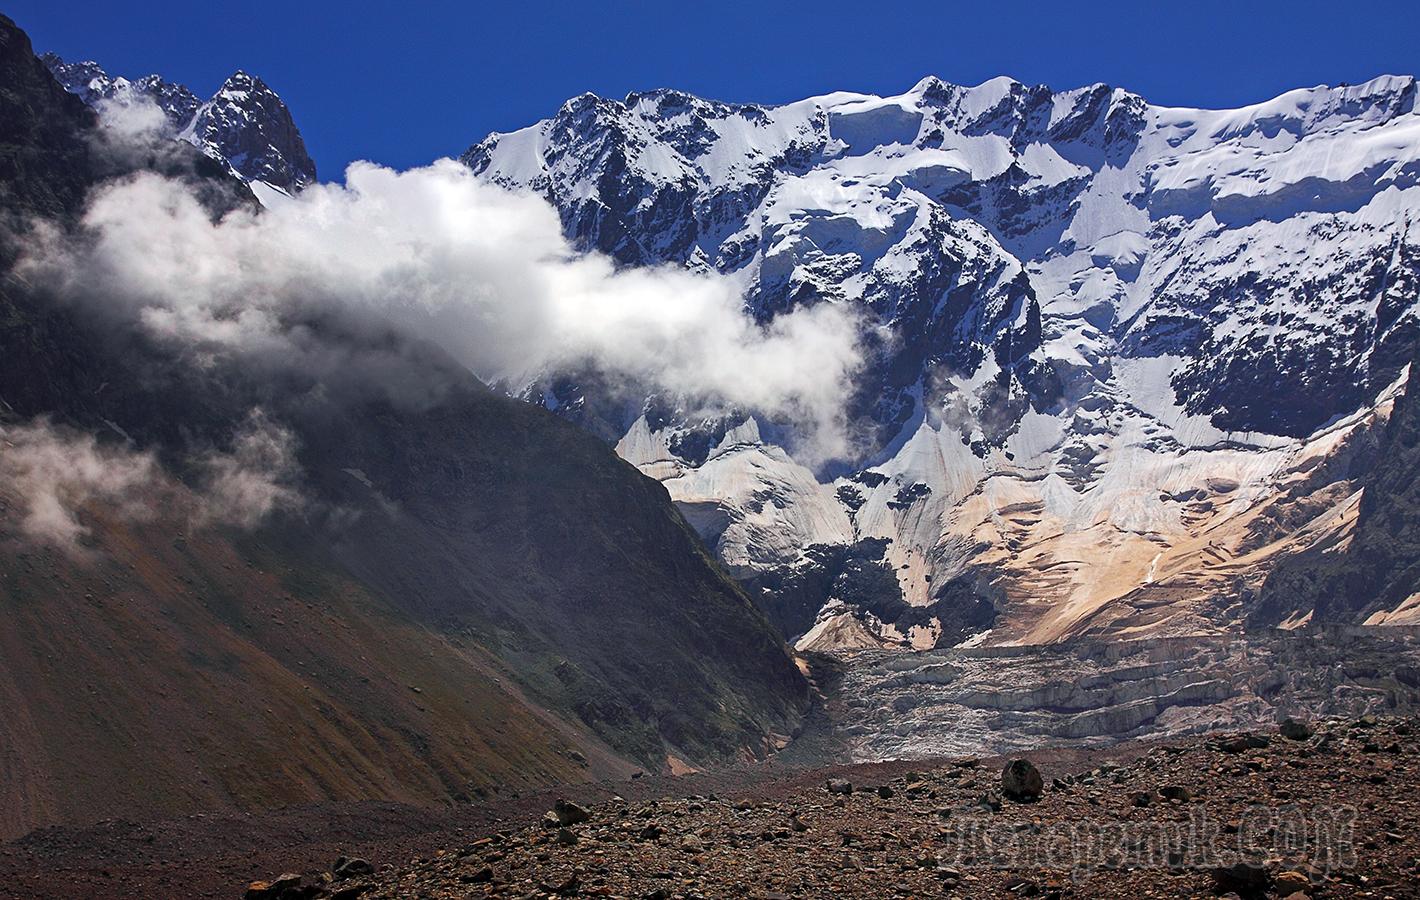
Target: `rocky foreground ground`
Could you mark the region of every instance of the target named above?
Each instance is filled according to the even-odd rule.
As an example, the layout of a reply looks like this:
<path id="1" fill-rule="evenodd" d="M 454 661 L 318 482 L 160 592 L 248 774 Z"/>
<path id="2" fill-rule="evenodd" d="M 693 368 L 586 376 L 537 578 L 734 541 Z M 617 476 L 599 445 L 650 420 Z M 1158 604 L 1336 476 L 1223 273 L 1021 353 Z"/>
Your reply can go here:
<path id="1" fill-rule="evenodd" d="M 1419 722 L 1409 719 L 1363 717 L 1287 723 L 1280 730 L 1208 737 L 1146 747 L 1123 763 L 1071 766 L 1067 757 L 1038 756 L 1041 765 L 1006 766 L 958 758 L 889 773 L 867 769 L 734 797 L 711 794 L 630 801 L 616 797 L 593 803 L 558 802 L 545 815 L 397 866 L 374 867 L 362 859 L 344 859 L 316 878 L 291 875 L 252 884 L 245 894 L 251 900 L 599 896 L 633 898 L 760 897 L 1166 897 L 1226 895 L 1300 898 L 1420 896 Z"/>

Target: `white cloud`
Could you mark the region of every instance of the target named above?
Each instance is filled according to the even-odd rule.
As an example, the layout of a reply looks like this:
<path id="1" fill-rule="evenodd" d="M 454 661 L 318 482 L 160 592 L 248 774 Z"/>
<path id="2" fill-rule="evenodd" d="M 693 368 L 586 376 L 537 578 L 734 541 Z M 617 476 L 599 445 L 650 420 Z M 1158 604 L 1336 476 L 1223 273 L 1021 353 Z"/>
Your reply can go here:
<path id="1" fill-rule="evenodd" d="M 300 507 L 300 496 L 291 485 L 297 472 L 294 437 L 289 431 L 271 420 L 259 410 L 252 412 L 235 437 L 230 452 L 209 452 L 198 460 L 207 473 L 196 518 L 201 523 L 212 522 L 229 524 L 248 529 L 254 527 L 275 510 Z"/>
<path id="2" fill-rule="evenodd" d="M 728 279 L 670 268 L 618 271 L 604 256 L 576 254 L 562 236 L 555 211 L 542 200 L 479 183 L 463 166 L 448 160 L 403 173 L 365 163 L 350 167 L 345 185 L 317 185 L 259 214 L 239 210 L 216 223 L 181 184 L 148 174 L 99 192 L 84 219 L 92 241 L 51 241 L 35 249 L 23 264 L 25 272 L 77 295 L 101 298 L 108 311 L 134 317 L 149 332 L 201 353 L 243 353 L 333 376 L 372 361 L 322 336 L 309 325 L 312 315 L 352 317 L 364 323 L 388 322 L 405 335 L 439 345 L 482 377 L 524 377 L 588 364 L 640 386 L 795 421 L 820 458 L 843 452 L 843 401 L 861 359 L 853 313 L 826 303 L 782 315 L 764 328 L 743 312 L 740 293 Z"/>
<path id="3" fill-rule="evenodd" d="M 18 523 L 23 536 L 75 550 L 87 530 L 79 521 L 79 511 L 90 503 L 100 502 L 110 506 L 127 518 L 148 517 L 151 505 L 143 495 L 155 487 L 160 469 L 151 455 L 100 446 L 94 436 L 54 426 L 44 420 L 20 425 L 0 426 L 0 486 L 17 493 L 24 508 Z"/>
<path id="4" fill-rule="evenodd" d="M 134 91 L 126 85 L 112 97 L 100 99 L 96 106 L 101 126 L 107 131 L 106 138 L 126 142 L 141 142 L 150 146 L 156 138 L 170 136 L 171 127 L 164 112 L 152 98 Z"/>
<path id="5" fill-rule="evenodd" d="M 195 488 L 186 488 L 173 478 L 151 453 L 100 443 L 94 435 L 41 420 L 0 427 L 0 497 L 7 495 L 17 500 L 22 510 L 18 518 L 18 535 L 33 541 L 50 544 L 82 558 L 89 529 L 81 520 L 85 513 L 100 511 L 126 521 L 150 521 L 160 516 L 188 527 L 226 525 L 251 529 L 277 509 L 299 509 L 302 500 L 293 485 L 296 473 L 293 437 L 256 409 L 234 435 L 230 450 L 200 453 L 192 461 L 199 474 Z"/>

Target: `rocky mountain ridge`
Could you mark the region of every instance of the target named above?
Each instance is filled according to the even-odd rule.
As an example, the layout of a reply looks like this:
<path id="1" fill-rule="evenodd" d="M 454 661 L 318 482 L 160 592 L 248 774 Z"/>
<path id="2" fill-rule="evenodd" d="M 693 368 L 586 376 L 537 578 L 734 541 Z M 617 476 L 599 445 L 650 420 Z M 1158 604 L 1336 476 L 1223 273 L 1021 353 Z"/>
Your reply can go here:
<path id="1" fill-rule="evenodd" d="M 283 100 L 258 77 L 240 70 L 229 76 L 210 99 L 203 101 L 188 88 L 153 74 L 134 80 L 108 74 L 96 61 L 67 62 L 52 52 L 40 57 L 57 80 L 91 107 L 101 108 L 106 104 L 129 105 L 150 100 L 163 115 L 167 132 L 227 166 L 242 179 L 293 193 L 317 181 L 316 170 L 290 112 Z"/>
<path id="2" fill-rule="evenodd" d="M 550 373 L 519 392 L 615 442 L 621 455 L 661 481 L 731 571 L 763 590 L 766 608 L 797 607 L 785 635 L 806 647 L 1048 642 L 1079 634 L 1180 634 L 1233 628 L 1247 615 L 1277 559 L 1349 533 L 1378 434 L 1402 389 L 1418 331 L 1420 126 L 1414 77 L 1384 76 L 1362 84 L 1302 89 L 1238 110 L 1170 109 L 1105 84 L 1061 92 L 1000 77 L 971 88 L 927 78 L 900 96 L 833 93 L 777 107 L 721 103 L 666 89 L 611 99 L 582 94 L 540 124 L 478 142 L 462 158 L 484 180 L 543 195 L 558 208 L 567 236 L 628 266 L 675 264 L 733 279 L 760 321 L 806 304 L 839 303 L 859 311 L 869 359 L 849 404 L 850 458 L 821 465 L 790 423 L 739 409 L 700 419 L 701 398 L 635 398 L 635 388 L 612 391 L 593 373 Z M 865 559 L 847 582 L 823 567 L 832 550 Z"/>

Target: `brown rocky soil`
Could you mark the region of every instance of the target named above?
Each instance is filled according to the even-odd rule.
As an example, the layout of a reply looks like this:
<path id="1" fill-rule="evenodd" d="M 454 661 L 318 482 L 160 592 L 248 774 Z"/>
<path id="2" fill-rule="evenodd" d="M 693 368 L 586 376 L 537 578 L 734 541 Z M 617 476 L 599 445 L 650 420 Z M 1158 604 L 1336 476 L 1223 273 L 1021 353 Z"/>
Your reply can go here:
<path id="1" fill-rule="evenodd" d="M 1317 733 L 1233 735 L 1149 747 L 1129 761 L 1076 768 L 1063 758 L 1040 757 L 1046 787 L 1039 798 L 1022 802 L 1002 798 L 1002 766 L 950 760 L 915 771 L 849 773 L 824 780 L 801 778 L 788 790 L 734 798 L 712 794 L 650 801 L 614 800 L 587 808 L 588 818 L 567 814 L 501 832 L 362 879 L 337 880 L 331 887 L 349 897 L 402 898 L 605 896 L 637 898 L 706 897 L 909 897 L 942 896 L 1140 897 L 1227 894 L 1297 897 L 1420 896 L 1420 838 L 1416 838 L 1416 726 L 1403 719 L 1318 722 Z M 1018 769 L 1007 786 L 1029 795 L 1036 780 Z"/>
<path id="2" fill-rule="evenodd" d="M 658 777 L 569 788 L 567 796 L 590 816 L 565 827 L 542 822 L 559 797 L 552 793 L 527 794 L 437 810 L 373 804 L 293 808 L 262 816 L 190 818 L 143 826 L 113 822 L 87 829 L 50 829 L 0 848 L 0 897 L 241 897 L 249 882 L 296 872 L 303 886 L 280 897 L 446 898 L 588 896 L 647 897 L 1180 897 L 1224 894 L 1313 897 L 1420 897 L 1420 809 L 1416 798 L 1420 721 L 1387 718 L 1319 721 L 1316 735 L 1297 741 L 1275 732 L 1028 754 L 1043 774 L 1044 794 L 1033 802 L 1001 797 L 1002 759 L 879 764 L 792 771 L 771 765 L 678 778 Z M 371 860 L 371 874 L 356 864 L 338 881 L 330 871 L 340 855 Z M 829 780 L 847 781 L 852 793 L 832 793 Z M 1216 870 L 1235 864 L 1234 877 L 1220 880 Z"/>

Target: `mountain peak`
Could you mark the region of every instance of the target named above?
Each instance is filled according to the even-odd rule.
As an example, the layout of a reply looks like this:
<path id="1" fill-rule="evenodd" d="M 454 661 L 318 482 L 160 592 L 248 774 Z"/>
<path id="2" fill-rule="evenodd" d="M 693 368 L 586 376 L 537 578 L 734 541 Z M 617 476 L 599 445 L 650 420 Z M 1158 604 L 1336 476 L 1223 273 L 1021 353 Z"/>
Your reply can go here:
<path id="1" fill-rule="evenodd" d="M 316 170 L 285 102 L 260 77 L 238 68 L 205 103 L 186 87 L 153 74 L 134 80 L 113 76 L 94 60 L 71 63 L 51 51 L 40 58 L 61 85 L 93 107 L 108 101 L 127 102 L 136 96 L 152 100 L 164 113 L 174 134 L 194 145 L 247 181 L 262 181 L 286 191 L 296 191 L 316 181 Z"/>

